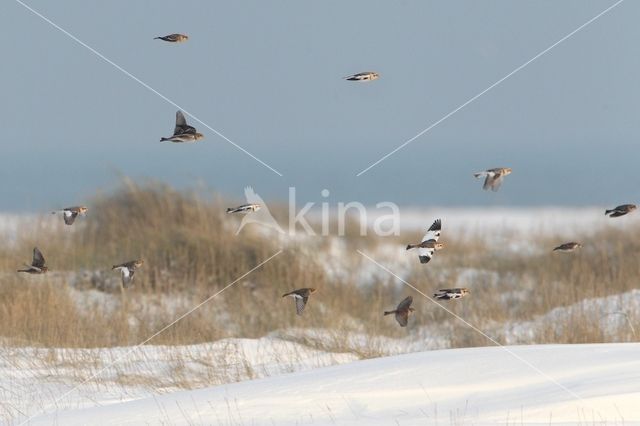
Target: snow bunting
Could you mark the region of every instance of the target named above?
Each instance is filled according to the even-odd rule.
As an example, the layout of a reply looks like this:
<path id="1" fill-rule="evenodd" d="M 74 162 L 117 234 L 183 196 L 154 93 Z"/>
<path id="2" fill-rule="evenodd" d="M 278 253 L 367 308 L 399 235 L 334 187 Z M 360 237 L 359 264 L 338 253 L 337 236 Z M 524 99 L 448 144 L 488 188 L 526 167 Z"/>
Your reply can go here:
<path id="1" fill-rule="evenodd" d="M 163 137 L 159 141 L 169 141 L 178 143 L 183 142 L 194 142 L 204 138 L 202 134 L 197 132 L 195 127 L 187 125 L 185 117 L 181 111 L 176 111 L 176 123 L 174 128 L 174 132 L 172 136 L 167 138 Z"/>
<path id="2" fill-rule="evenodd" d="M 348 76 L 343 78 L 349 81 L 370 81 L 375 80 L 379 78 L 379 74 L 375 72 L 363 72 L 355 74 Z"/>
<path id="3" fill-rule="evenodd" d="M 243 205 L 233 208 L 227 208 L 227 213 L 245 213 L 254 212 L 258 211 L 261 207 L 261 205 L 259 204 L 243 204 Z"/>
<path id="4" fill-rule="evenodd" d="M 572 252 L 579 248 L 583 248 L 581 244 L 576 242 L 569 242 L 560 245 L 554 248 L 553 251 L 568 252 Z"/>
<path id="5" fill-rule="evenodd" d="M 56 214 L 58 212 L 62 212 L 63 214 L 64 221 L 66 225 L 72 225 L 79 214 L 80 215 L 85 215 L 89 208 L 82 206 L 75 206 L 73 207 L 68 207 L 58 211 L 53 211 L 52 214 Z"/>
<path id="6" fill-rule="evenodd" d="M 445 300 L 458 299 L 463 297 L 469 294 L 469 290 L 466 288 L 454 288 L 450 289 L 439 289 L 438 292 L 433 295 L 437 299 Z"/>
<path id="7" fill-rule="evenodd" d="M 490 189 L 495 192 L 499 189 L 502 183 L 504 177 L 512 173 L 512 168 L 493 168 L 482 172 L 474 173 L 474 176 L 477 178 L 485 177 L 483 188 L 485 191 Z"/>
<path id="8" fill-rule="evenodd" d="M 297 315 L 302 315 L 309 298 L 312 293 L 316 292 L 316 288 L 301 288 L 303 289 L 298 289 L 291 292 L 287 293 L 282 296 L 283 298 L 289 296 L 294 298 L 296 305 L 296 311 Z"/>
<path id="9" fill-rule="evenodd" d="M 189 38 L 187 35 L 175 33 L 176 34 L 172 34 L 164 36 L 155 37 L 154 39 L 158 39 L 169 42 L 176 43 L 187 41 Z"/>
<path id="10" fill-rule="evenodd" d="M 633 204 L 626 204 L 615 207 L 614 209 L 608 210 L 605 211 L 605 215 L 609 215 L 609 217 L 618 217 L 623 216 L 637 209 L 637 206 Z"/>
<path id="11" fill-rule="evenodd" d="M 24 264 L 28 268 L 16 271 L 19 272 L 23 272 L 33 274 L 42 274 L 47 272 L 48 268 L 45 264 L 45 259 L 40 251 L 37 247 L 33 249 L 33 256 L 31 265 Z"/>
<path id="12" fill-rule="evenodd" d="M 408 296 L 402 301 L 397 306 L 396 310 L 390 311 L 385 311 L 384 316 L 392 314 L 395 314 L 395 318 L 398 323 L 401 327 L 406 327 L 408 322 L 408 318 L 411 313 L 414 312 L 414 308 L 410 307 L 413 300 L 412 296 Z"/>
<path id="13" fill-rule="evenodd" d="M 434 252 L 443 248 L 445 244 L 437 242 L 441 233 L 441 220 L 437 218 L 428 230 L 419 244 L 411 244 L 407 245 L 406 250 L 409 250 L 414 248 L 418 248 L 419 261 L 424 264 L 428 263 L 434 255 Z"/>
<path id="14" fill-rule="evenodd" d="M 128 288 L 133 280 L 136 269 L 142 266 L 144 262 L 143 260 L 134 260 L 125 263 L 113 266 L 111 270 L 116 270 L 116 269 L 120 270 L 122 278 L 122 282 L 123 288 Z"/>

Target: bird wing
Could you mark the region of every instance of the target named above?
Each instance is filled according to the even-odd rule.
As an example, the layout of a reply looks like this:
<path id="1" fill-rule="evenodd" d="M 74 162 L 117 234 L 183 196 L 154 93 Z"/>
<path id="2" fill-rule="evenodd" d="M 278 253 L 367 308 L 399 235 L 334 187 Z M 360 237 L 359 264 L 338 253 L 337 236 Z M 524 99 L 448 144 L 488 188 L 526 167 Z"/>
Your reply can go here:
<path id="1" fill-rule="evenodd" d="M 412 296 L 408 296 L 402 301 L 401 301 L 397 307 L 397 310 L 408 310 L 413 301 L 413 300 Z"/>
<path id="2" fill-rule="evenodd" d="M 33 255 L 32 266 L 40 269 L 45 265 L 45 261 L 44 257 L 38 248 L 36 246 L 33 251 Z"/>
<path id="3" fill-rule="evenodd" d="M 184 115 L 181 111 L 176 111 L 176 124 L 174 130 L 174 135 L 191 134 L 195 134 L 196 130 L 193 126 L 187 125 L 186 119 Z"/>
<path id="4" fill-rule="evenodd" d="M 401 327 L 406 327 L 408 323 L 408 314 L 409 316 L 408 310 L 399 311 L 398 309 L 395 314 L 395 318 Z"/>
<path id="5" fill-rule="evenodd" d="M 420 262 L 424 264 L 428 263 L 431 259 L 432 258 L 435 251 L 435 249 L 433 248 L 419 248 L 418 250 L 418 254 Z"/>
<path id="6" fill-rule="evenodd" d="M 123 287 L 127 288 L 133 279 L 134 271 L 135 270 L 125 266 L 119 268 L 121 272 Z"/>
<path id="7" fill-rule="evenodd" d="M 66 225 L 72 225 L 74 222 L 79 213 L 76 211 L 64 210 L 63 215 L 64 221 Z"/>
<path id="8" fill-rule="evenodd" d="M 438 219 L 434 221 L 434 222 L 423 237 L 422 242 L 432 240 L 435 242 L 437 242 L 440 236 L 441 232 L 441 221 L 442 220 Z"/>
<path id="9" fill-rule="evenodd" d="M 297 315 L 302 315 L 303 312 L 306 306 L 307 300 L 308 302 L 308 297 L 296 297 L 295 296 L 296 310 Z"/>

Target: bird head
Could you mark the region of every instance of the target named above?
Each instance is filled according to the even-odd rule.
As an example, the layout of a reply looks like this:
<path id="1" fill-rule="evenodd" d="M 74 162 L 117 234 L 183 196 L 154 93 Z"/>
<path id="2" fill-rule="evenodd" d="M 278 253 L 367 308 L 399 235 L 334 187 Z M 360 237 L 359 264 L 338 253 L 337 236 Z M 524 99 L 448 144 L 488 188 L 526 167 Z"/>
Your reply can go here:
<path id="1" fill-rule="evenodd" d="M 252 207 L 252 209 L 254 212 L 260 210 L 262 206 L 259 204 L 253 204 Z"/>
<path id="2" fill-rule="evenodd" d="M 79 207 L 79 212 L 81 215 L 85 215 L 87 213 L 88 209 L 88 208 L 84 206 L 80 206 L 82 207 Z"/>
<path id="3" fill-rule="evenodd" d="M 380 75 L 376 72 L 372 72 L 371 75 L 371 79 L 373 80 L 378 79 Z"/>
<path id="4" fill-rule="evenodd" d="M 412 307 L 409 307 L 408 310 L 409 312 L 413 312 L 416 310 Z"/>
<path id="5" fill-rule="evenodd" d="M 137 268 L 141 267 L 144 263 L 144 260 L 140 259 L 138 260 L 136 260 L 134 264 L 136 268 Z"/>
<path id="6" fill-rule="evenodd" d="M 470 293 L 470 291 L 466 288 L 462 288 L 461 291 L 462 296 L 464 296 Z"/>
<path id="7" fill-rule="evenodd" d="M 309 291 L 311 294 L 316 292 L 318 290 L 314 288 L 309 288 Z"/>
<path id="8" fill-rule="evenodd" d="M 504 170 L 504 174 L 507 175 L 511 174 L 512 172 L 512 168 L 505 168 Z"/>
<path id="9" fill-rule="evenodd" d="M 189 39 L 189 36 L 187 35 L 182 35 L 180 36 L 181 40 L 185 41 Z"/>
<path id="10" fill-rule="evenodd" d="M 636 210 L 637 208 L 637 207 L 635 204 L 630 206 L 630 211 Z"/>
<path id="11" fill-rule="evenodd" d="M 194 136 L 194 138 L 196 141 L 199 140 L 204 139 L 204 135 L 201 133 L 196 132 Z"/>
<path id="12" fill-rule="evenodd" d="M 44 273 L 48 272 L 49 268 L 47 266 L 43 266 L 41 267 L 40 268 L 41 272 Z"/>
<path id="13" fill-rule="evenodd" d="M 435 250 L 439 250 L 444 248 L 444 243 L 436 243 L 434 246 Z"/>

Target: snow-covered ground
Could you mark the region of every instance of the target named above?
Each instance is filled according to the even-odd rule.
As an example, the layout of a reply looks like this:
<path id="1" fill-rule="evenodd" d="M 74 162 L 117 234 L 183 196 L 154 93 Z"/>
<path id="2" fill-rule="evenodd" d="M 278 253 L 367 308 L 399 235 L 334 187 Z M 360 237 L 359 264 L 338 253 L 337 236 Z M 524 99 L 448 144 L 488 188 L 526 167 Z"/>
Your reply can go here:
<path id="1" fill-rule="evenodd" d="M 507 348 L 493 347 L 432 351 L 356 362 L 262 379 L 190 391 L 182 391 L 125 402 L 104 405 L 98 400 L 92 408 L 52 411 L 30 420 L 31 425 L 143 425 L 148 424 L 197 425 L 335 425 L 363 424 L 368 425 L 482 424 L 632 424 L 640 422 L 640 344 L 596 344 L 584 345 L 515 346 Z"/>

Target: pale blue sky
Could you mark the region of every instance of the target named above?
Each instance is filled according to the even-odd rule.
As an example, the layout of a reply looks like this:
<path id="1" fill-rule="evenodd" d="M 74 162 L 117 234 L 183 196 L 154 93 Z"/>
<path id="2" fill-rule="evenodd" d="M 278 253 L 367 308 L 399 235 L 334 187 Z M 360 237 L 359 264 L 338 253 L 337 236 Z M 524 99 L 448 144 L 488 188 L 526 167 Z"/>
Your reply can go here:
<path id="1" fill-rule="evenodd" d="M 281 178 L 191 119 L 207 139 L 192 145 L 160 144 L 158 139 L 171 133 L 176 109 L 11 0 L 0 3 L 0 24 L 3 29 L 0 115 L 5 118 L 0 154 L 0 210 L 37 211 L 86 202 L 98 189 L 114 188 L 120 174 L 136 178 L 154 178 L 180 188 L 202 183 L 234 198 L 241 198 L 243 186 L 252 185 L 263 198 L 285 200 L 288 186 L 296 186 L 301 201 L 319 200 L 322 188 L 331 190 L 329 201 L 394 201 L 404 205 L 605 205 L 640 201 L 637 167 L 640 150 L 639 26 L 640 2 L 627 1 L 361 177 L 355 174 L 615 2 L 610 0 L 484 1 L 218 1 L 26 0 L 32 7 L 283 173 Z M 515 168 L 498 194 L 485 193 L 472 175 L 475 170 L 506 165 Z M 379 71 L 381 79 L 362 85 L 341 80 L 342 76 L 365 70 Z M 176 46 L 152 38 L 174 32 L 187 33 L 191 40 Z"/>

